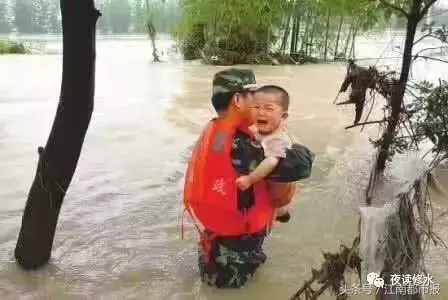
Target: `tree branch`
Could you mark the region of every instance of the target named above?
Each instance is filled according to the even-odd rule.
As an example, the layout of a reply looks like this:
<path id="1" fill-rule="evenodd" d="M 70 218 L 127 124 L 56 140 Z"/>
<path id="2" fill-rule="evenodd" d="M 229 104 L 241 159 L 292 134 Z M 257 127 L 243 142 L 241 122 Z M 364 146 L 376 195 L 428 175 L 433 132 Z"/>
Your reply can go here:
<path id="1" fill-rule="evenodd" d="M 380 3 L 399 12 L 405 16 L 407 18 L 409 18 L 409 13 L 407 12 L 402 8 L 398 6 L 384 0 L 380 0 Z"/>
<path id="2" fill-rule="evenodd" d="M 422 36 L 416 41 L 415 41 L 413 45 L 415 46 L 417 44 L 426 38 L 431 37 L 435 39 L 440 40 L 438 37 L 433 35 L 432 32 L 430 33 L 428 33 Z"/>
<path id="3" fill-rule="evenodd" d="M 445 63 L 448 63 L 448 60 L 445 60 L 438 58 L 431 57 L 418 55 L 418 56 L 415 57 L 414 60 L 418 58 L 421 58 L 431 60 L 437 61 Z"/>
<path id="4" fill-rule="evenodd" d="M 419 57 L 419 55 L 423 52 L 431 50 L 442 50 L 448 48 L 445 46 L 442 46 L 438 47 L 431 47 L 423 49 L 419 51 L 415 54 L 414 55 L 414 60 Z"/>
<path id="5" fill-rule="evenodd" d="M 425 134 L 414 134 L 416 135 L 400 136 L 394 138 L 396 139 L 415 139 L 417 137 L 425 136 Z"/>
<path id="6" fill-rule="evenodd" d="M 383 123 L 387 121 L 388 120 L 384 119 L 382 120 L 370 121 L 362 123 L 353 124 L 353 125 L 345 127 L 346 130 L 349 129 L 360 126 L 369 125 L 367 124 L 372 124 Z"/>
<path id="7" fill-rule="evenodd" d="M 412 87 L 408 86 L 406 89 L 406 93 L 408 93 L 413 97 L 416 99 L 419 99 L 419 95 L 418 97 L 414 92 L 412 92 L 410 88 Z"/>
<path id="8" fill-rule="evenodd" d="M 430 0 L 423 8 L 420 13 L 420 19 L 424 17 L 427 13 L 429 9 L 437 0 Z"/>

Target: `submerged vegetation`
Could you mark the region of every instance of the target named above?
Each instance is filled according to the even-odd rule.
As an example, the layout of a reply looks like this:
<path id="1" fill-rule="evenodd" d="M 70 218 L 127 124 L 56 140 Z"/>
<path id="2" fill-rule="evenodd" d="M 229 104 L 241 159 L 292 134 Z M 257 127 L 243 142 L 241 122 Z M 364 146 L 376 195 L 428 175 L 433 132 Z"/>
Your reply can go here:
<path id="1" fill-rule="evenodd" d="M 184 0 L 183 4 L 184 16 L 178 31 L 177 36 L 186 59 L 204 58 L 207 62 L 218 64 L 251 63 L 298 63 L 335 60 L 344 60 L 353 56 L 356 37 L 363 31 L 374 28 L 384 20 L 384 14 L 379 10 L 375 10 L 376 5 L 374 1 L 334 0 L 317 1 L 305 0 L 288 1 L 284 0 L 249 0 L 237 5 L 232 0 L 214 1 Z"/>
<path id="2" fill-rule="evenodd" d="M 0 40 L 0 55 L 3 54 L 25 54 L 30 52 L 28 51 L 22 43 L 10 41 L 4 41 Z"/>

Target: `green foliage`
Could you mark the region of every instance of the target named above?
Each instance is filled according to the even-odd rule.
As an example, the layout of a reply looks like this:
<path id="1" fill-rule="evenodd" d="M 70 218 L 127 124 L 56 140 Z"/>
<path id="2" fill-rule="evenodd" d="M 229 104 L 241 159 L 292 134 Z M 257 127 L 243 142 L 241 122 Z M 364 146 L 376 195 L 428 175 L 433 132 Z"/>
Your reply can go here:
<path id="1" fill-rule="evenodd" d="M 416 133 L 420 140 L 426 138 L 430 140 L 434 145 L 433 151 L 448 154 L 448 82 L 441 80 L 438 85 L 435 85 L 426 81 L 420 83 L 417 87 L 420 95 L 408 106 L 408 110 L 413 113 L 413 119 L 416 125 Z"/>
<path id="2" fill-rule="evenodd" d="M 183 40 L 181 46 L 182 52 L 186 60 L 190 60 L 200 58 L 200 52 L 205 46 L 205 39 L 204 32 L 205 24 L 195 24 L 192 29 L 188 34 Z"/>
<path id="3" fill-rule="evenodd" d="M 395 137 L 388 151 L 388 159 L 390 162 L 396 153 L 402 154 L 412 150 L 417 150 L 419 145 L 429 141 L 433 144 L 432 152 L 444 156 L 448 156 L 448 81 L 439 80 L 439 84 L 434 84 L 427 81 L 423 81 L 412 87 L 414 99 L 406 106 L 406 114 L 402 116 L 402 120 L 400 130 L 402 136 Z M 383 138 L 377 140 L 371 141 L 375 147 L 380 147 L 383 142 Z"/>
<path id="4" fill-rule="evenodd" d="M 200 47 L 209 49 L 215 47 L 216 51 L 225 51 L 238 52 L 242 57 L 251 56 L 256 53 L 262 56 L 271 52 L 286 52 L 286 45 L 291 45 L 290 50 L 291 57 L 307 57 L 311 59 L 333 57 L 342 52 L 342 57 L 347 57 L 353 46 L 356 35 L 365 30 L 369 30 L 384 20 L 382 13 L 374 9 L 377 5 L 372 0 L 277 0 L 273 1 L 261 0 L 238 1 L 234 0 L 182 0 L 184 13 L 182 22 L 177 31 L 177 37 L 189 56 L 196 43 L 195 54 Z M 206 47 L 200 45 L 201 41 L 196 42 L 193 38 L 198 35 L 194 33 L 197 24 L 202 24 L 204 28 Z"/>
<path id="5" fill-rule="evenodd" d="M 204 28 L 206 42 L 211 45 L 226 51 L 235 51 L 246 55 L 254 52 L 267 51 L 268 47 L 276 40 L 275 32 L 280 26 L 288 2 L 280 0 L 249 0 L 245 1 L 229 0 L 218 1 L 214 0 L 205 1 L 201 0 L 183 0 L 184 17 L 183 21 L 178 31 L 178 37 L 182 40 L 186 40 L 196 30 L 198 24 L 203 24 Z"/>
<path id="6" fill-rule="evenodd" d="M 344 48 L 335 49 L 341 57 L 348 58 L 353 49 L 356 37 L 362 32 L 367 31 L 385 22 L 381 12 L 375 9 L 375 3 L 370 0 L 338 0 L 334 1 L 330 0 L 323 1 L 317 1 L 317 5 L 315 4 L 310 7 L 313 13 L 317 27 L 314 33 L 313 47 L 310 52 L 305 54 L 314 56 L 321 57 L 323 52 L 327 47 L 334 48 L 344 42 Z M 339 23 L 342 17 L 343 22 L 342 27 L 342 33 L 337 34 Z M 324 37 L 329 30 L 328 42 L 324 43 Z M 326 24 L 325 19 L 329 14 L 330 20 L 329 24 Z"/>
<path id="7" fill-rule="evenodd" d="M 8 41 L 1 41 L 0 39 L 0 54 L 25 54 L 30 52 L 24 47 L 25 46 L 21 43 Z"/>

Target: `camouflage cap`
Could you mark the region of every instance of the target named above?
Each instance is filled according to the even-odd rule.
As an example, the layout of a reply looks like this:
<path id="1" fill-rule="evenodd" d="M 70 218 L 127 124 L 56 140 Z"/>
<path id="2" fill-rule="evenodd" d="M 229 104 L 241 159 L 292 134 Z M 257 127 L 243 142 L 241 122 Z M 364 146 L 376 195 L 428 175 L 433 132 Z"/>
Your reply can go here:
<path id="1" fill-rule="evenodd" d="M 248 69 L 241 69 L 231 68 L 219 72 L 215 74 L 213 81 L 213 95 L 221 93 L 234 92 L 238 92 L 252 88 L 256 87 L 255 75 L 253 71 Z"/>

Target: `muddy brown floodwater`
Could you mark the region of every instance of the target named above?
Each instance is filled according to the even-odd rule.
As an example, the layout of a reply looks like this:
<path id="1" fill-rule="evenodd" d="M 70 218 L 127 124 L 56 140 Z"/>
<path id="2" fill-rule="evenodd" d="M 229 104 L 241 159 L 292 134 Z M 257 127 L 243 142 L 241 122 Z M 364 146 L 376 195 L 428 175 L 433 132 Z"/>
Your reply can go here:
<path id="1" fill-rule="evenodd" d="M 50 55 L 0 56 L 0 264 L 0 299 L 202 299 L 206 300 L 231 299 L 288 299 L 309 276 L 311 267 L 320 267 L 322 251 L 337 251 L 340 242 L 350 244 L 357 232 L 358 215 L 357 208 L 368 171 L 371 149 L 365 136 L 356 131 L 346 131 L 342 128 L 352 121 L 352 108 L 334 107 L 332 103 L 346 70 L 344 65 L 272 66 L 253 67 L 259 82 L 279 84 L 290 92 L 292 99 L 289 122 L 289 129 L 297 139 L 311 148 L 317 155 L 313 177 L 303 183 L 304 191 L 296 203 L 290 224 L 276 227 L 265 244 L 269 259 L 247 286 L 240 290 L 218 290 L 202 285 L 198 275 L 195 231 L 187 221 L 185 241 L 180 239 L 181 198 L 183 177 L 189 152 L 205 122 L 214 115 L 209 103 L 212 75 L 222 68 L 175 61 L 158 64 L 150 63 L 146 41 L 100 40 L 98 44 L 95 110 L 75 176 L 62 207 L 50 264 L 37 272 L 22 272 L 14 262 L 13 253 L 28 190 L 33 178 L 37 161 L 37 147 L 45 143 L 56 108 L 59 91 L 62 56 Z M 438 249 L 437 261 L 429 264 L 435 278 L 447 287 L 447 270 L 439 265 L 447 263 L 447 253 Z M 447 290 L 438 299 L 447 299 Z M 446 216 L 443 231 L 447 235 Z M 335 299 L 329 295 L 321 299 Z M 371 299 L 366 296 L 353 299 Z"/>

